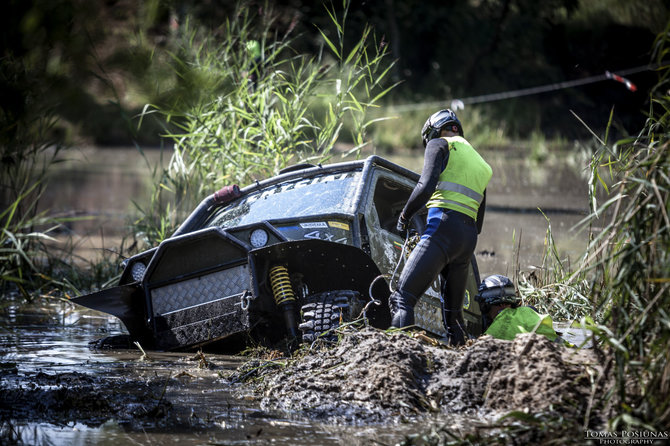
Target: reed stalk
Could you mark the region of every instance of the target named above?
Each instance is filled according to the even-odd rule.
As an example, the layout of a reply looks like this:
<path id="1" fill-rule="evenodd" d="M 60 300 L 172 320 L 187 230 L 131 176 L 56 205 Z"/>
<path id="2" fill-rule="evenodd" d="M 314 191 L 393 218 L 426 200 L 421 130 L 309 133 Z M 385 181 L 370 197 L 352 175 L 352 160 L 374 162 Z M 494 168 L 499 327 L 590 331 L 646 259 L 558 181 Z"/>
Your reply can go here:
<path id="1" fill-rule="evenodd" d="M 334 146 L 344 138 L 344 128 L 351 129 L 346 139 L 354 143 L 343 154 L 354 156 L 369 143 L 367 132 L 372 124 L 386 118 L 369 119 L 367 114 L 394 85 L 386 83 L 392 64 L 386 62 L 387 44 L 376 40 L 371 28 L 366 27 L 351 47 L 345 44 L 347 8 L 339 18 L 333 9 L 328 11 L 335 32 L 329 34 L 321 29 L 322 48 L 317 56 L 298 55 L 292 48 L 293 38 L 289 27 L 282 37 L 270 34 L 271 11 L 257 17 L 243 4 L 237 14 L 238 20 L 225 23 L 219 33 L 203 35 L 196 29 L 186 30 L 174 59 L 174 68 L 181 79 L 200 78 L 212 95 L 197 94 L 198 100 L 171 106 L 146 105 L 142 119 L 156 113 L 172 126 L 165 133 L 174 143 L 171 159 L 166 168 L 159 171 L 150 206 L 140 209 L 141 216 L 135 224 L 137 231 L 152 246 L 170 235 L 187 214 L 206 196 L 228 184 L 245 185 L 278 173 L 282 168 L 295 163 L 323 163 L 335 156 Z"/>

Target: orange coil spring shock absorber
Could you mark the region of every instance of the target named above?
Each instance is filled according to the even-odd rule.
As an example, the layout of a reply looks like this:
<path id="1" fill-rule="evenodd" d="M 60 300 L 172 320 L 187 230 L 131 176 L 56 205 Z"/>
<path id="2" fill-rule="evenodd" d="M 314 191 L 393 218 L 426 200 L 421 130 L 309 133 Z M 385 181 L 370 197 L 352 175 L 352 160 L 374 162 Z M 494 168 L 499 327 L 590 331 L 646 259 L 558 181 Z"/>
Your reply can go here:
<path id="1" fill-rule="evenodd" d="M 287 329 L 290 335 L 294 338 L 298 336 L 298 329 L 296 319 L 296 310 L 295 306 L 296 300 L 295 294 L 291 285 L 287 268 L 283 265 L 276 265 L 270 268 L 269 277 L 274 299 L 278 307 L 282 309 Z"/>

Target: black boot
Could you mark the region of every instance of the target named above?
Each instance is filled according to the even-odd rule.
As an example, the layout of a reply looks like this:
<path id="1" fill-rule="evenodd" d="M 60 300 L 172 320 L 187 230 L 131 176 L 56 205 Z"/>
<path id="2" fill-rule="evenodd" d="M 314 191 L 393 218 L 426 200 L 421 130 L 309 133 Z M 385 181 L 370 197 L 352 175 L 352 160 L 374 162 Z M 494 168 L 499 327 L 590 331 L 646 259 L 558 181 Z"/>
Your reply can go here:
<path id="1" fill-rule="evenodd" d="M 444 308 L 450 305 L 448 301 L 443 308 L 443 319 L 444 325 L 447 335 L 447 345 L 456 346 L 464 345 L 466 340 L 468 337 L 464 330 L 464 322 L 462 310 L 458 307 L 455 309 Z"/>
<path id="2" fill-rule="evenodd" d="M 416 297 L 407 292 L 396 290 L 391 295 L 389 299 L 389 303 L 392 319 L 391 326 L 398 328 L 414 325 L 414 307 L 417 301 Z"/>
<path id="3" fill-rule="evenodd" d="M 466 338 L 465 332 L 460 324 L 455 324 L 457 325 L 446 326 L 447 336 L 447 344 L 451 346 L 460 346 L 465 344 Z"/>
<path id="4" fill-rule="evenodd" d="M 465 295 L 465 283 L 461 280 L 457 282 L 458 276 L 444 281 L 442 285 L 442 294 L 444 298 L 443 305 L 443 321 L 447 336 L 447 345 L 456 346 L 464 345 L 468 336 L 464 330 L 465 327 L 462 308 Z"/>

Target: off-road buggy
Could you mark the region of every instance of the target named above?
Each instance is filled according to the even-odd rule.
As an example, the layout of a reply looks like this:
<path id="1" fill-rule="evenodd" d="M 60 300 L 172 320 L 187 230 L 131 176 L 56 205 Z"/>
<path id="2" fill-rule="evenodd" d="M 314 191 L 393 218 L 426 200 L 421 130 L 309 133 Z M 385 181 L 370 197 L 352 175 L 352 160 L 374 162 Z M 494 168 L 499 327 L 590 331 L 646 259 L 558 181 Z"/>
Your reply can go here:
<path id="1" fill-rule="evenodd" d="M 419 178 L 417 174 L 376 155 L 363 160 L 320 166 L 300 165 L 285 169 L 277 176 L 240 189 L 235 186 L 225 188 L 203 200 L 176 232 L 158 246 L 125 260 L 119 286 L 74 299 L 76 303 L 117 316 L 125 325 L 132 339 L 146 348 L 168 350 L 193 348 L 224 339 L 252 338 L 268 342 L 291 338 L 309 342 L 343 322 L 358 318 L 365 307 L 365 321 L 376 327 L 387 328 L 390 323 L 388 303 L 390 281 L 398 276 L 402 264 L 401 255 L 406 241 L 396 231 L 397 218 Z M 444 336 L 439 279 L 420 300 L 415 310 L 417 326 L 438 337 Z M 466 331 L 475 336 L 481 333 L 481 317 L 475 297 L 479 280 L 476 262 L 473 257 L 464 304 Z M 420 234 L 426 215 L 418 215 L 410 225 Z"/>

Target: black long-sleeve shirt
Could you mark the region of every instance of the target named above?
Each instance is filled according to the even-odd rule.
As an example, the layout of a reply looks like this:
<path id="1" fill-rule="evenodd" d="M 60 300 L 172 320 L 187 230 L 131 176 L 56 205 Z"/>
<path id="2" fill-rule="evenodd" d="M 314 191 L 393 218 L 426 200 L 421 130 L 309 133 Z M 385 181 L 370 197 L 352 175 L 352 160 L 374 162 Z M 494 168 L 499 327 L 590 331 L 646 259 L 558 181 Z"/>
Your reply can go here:
<path id="1" fill-rule="evenodd" d="M 449 143 L 444 139 L 440 138 L 436 138 L 429 141 L 425 149 L 424 160 L 424 164 L 420 178 L 405 206 L 401 214 L 406 221 L 410 221 L 413 216 L 426 204 L 436 189 L 439 180 L 439 176 L 446 167 L 449 160 Z M 484 191 L 484 198 L 479 207 L 477 218 L 477 223 L 478 233 L 480 233 L 483 224 L 486 201 L 486 191 Z"/>

